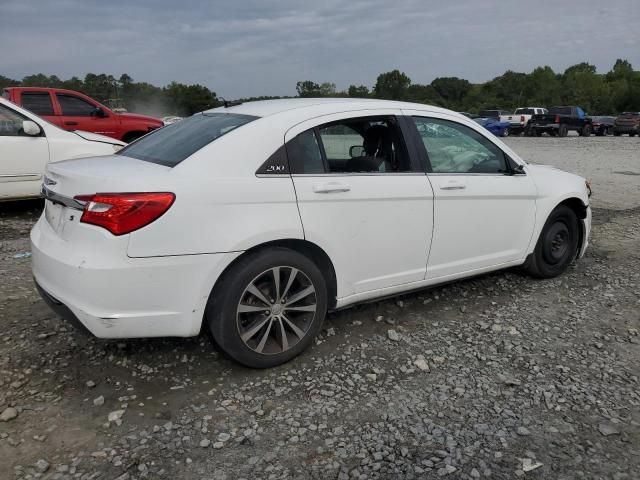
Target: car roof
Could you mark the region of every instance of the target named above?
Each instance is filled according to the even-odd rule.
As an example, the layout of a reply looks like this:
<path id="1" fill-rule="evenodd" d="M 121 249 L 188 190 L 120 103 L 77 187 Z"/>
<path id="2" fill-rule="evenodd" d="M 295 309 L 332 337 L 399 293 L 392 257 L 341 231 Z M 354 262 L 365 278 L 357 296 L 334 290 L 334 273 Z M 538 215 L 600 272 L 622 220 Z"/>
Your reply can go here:
<path id="1" fill-rule="evenodd" d="M 341 98 L 330 97 L 332 98 L 296 98 L 253 101 L 227 107 L 219 107 L 206 112 L 225 113 L 231 113 L 264 117 L 276 115 L 286 112 L 298 111 L 301 117 L 311 118 L 317 115 L 327 115 L 328 111 L 337 112 L 357 110 L 394 109 L 403 109 L 422 110 L 459 115 L 455 112 L 438 107 L 423 104 L 386 100 L 373 99 Z"/>

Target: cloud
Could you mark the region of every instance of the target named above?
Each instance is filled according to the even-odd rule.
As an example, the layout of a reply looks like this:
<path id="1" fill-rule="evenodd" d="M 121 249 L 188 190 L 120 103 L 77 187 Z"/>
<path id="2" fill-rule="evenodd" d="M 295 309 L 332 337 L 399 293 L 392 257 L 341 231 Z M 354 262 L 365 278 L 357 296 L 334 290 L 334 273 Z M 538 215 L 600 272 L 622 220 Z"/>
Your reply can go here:
<path id="1" fill-rule="evenodd" d="M 561 71 L 568 66 L 585 60 L 595 64 L 602 72 L 609 69 L 617 57 L 626 58 L 638 66 L 640 58 L 636 33 L 640 18 L 636 0 L 620 0 L 616 2 L 538 0 L 533 2 L 494 0 L 475 1 L 377 0 L 301 0 L 238 0 L 231 2 L 189 1 L 59 0 L 55 2 L 24 0 L 5 0 L 0 18 L 1 74 L 17 78 L 39 72 L 66 77 L 88 73 L 128 73 L 136 80 L 162 85 L 174 80 L 205 85 L 227 98 L 254 95 L 294 95 L 297 80 L 337 83 L 339 89 L 352 83 L 372 86 L 379 73 L 396 68 L 406 72 L 415 83 L 428 83 L 438 76 L 459 76 L 474 81 L 485 81 L 508 70 L 529 71 L 542 64 Z"/>

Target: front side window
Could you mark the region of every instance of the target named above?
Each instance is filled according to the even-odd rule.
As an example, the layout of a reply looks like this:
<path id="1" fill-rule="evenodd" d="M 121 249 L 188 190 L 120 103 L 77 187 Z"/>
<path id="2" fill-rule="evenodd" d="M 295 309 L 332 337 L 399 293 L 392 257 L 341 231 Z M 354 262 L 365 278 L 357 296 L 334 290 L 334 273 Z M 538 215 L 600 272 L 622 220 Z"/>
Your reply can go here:
<path id="1" fill-rule="evenodd" d="M 293 173 L 313 174 L 318 173 L 391 173 L 412 171 L 412 166 L 404 144 L 402 134 L 395 117 L 362 117 L 342 120 L 325 124 L 300 134 L 287 144 L 287 152 Z"/>
<path id="2" fill-rule="evenodd" d="M 197 151 L 227 133 L 258 118 L 254 116 L 222 113 L 200 113 L 179 122 L 174 123 L 157 130 L 122 149 L 118 154 L 170 167 L 174 167 Z"/>
<path id="3" fill-rule="evenodd" d="M 0 105 L 0 136 L 18 136 L 22 135 L 22 122 L 29 119 L 3 105 Z"/>
<path id="4" fill-rule="evenodd" d="M 50 116 L 54 115 L 54 112 L 50 94 L 47 92 L 22 92 L 21 97 L 23 107 L 37 115 L 44 116 Z"/>
<path id="5" fill-rule="evenodd" d="M 92 116 L 96 110 L 96 106 L 80 98 L 73 95 L 61 94 L 56 94 L 59 103 L 62 111 L 62 115 L 67 116 Z"/>
<path id="6" fill-rule="evenodd" d="M 505 155 L 498 147 L 476 131 L 466 126 L 455 122 L 433 118 L 413 117 L 418 132 L 426 149 L 433 173 L 449 173 L 456 174 L 460 173 L 503 174 L 508 172 Z"/>

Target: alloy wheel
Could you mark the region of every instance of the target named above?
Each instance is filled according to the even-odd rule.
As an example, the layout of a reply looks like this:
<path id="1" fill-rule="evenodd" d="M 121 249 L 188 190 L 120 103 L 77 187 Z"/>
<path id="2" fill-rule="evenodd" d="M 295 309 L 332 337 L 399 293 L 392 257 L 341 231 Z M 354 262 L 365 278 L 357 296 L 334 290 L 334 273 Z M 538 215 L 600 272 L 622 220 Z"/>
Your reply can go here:
<path id="1" fill-rule="evenodd" d="M 316 314 L 317 306 L 316 289 L 309 277 L 301 270 L 288 266 L 278 266 L 265 271 L 253 279 L 241 295 L 236 314 L 237 327 L 242 341 L 248 348 L 259 354 L 268 355 L 281 354 L 294 346 L 307 334 Z"/>

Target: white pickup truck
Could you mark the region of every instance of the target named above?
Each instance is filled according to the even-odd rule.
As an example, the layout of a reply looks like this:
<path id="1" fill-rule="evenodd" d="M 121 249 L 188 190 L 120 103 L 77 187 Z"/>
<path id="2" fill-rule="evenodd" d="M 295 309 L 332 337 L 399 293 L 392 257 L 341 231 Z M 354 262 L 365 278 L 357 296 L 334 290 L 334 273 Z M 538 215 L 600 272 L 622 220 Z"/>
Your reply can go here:
<path id="1" fill-rule="evenodd" d="M 542 114 L 546 114 L 548 113 L 547 109 L 540 107 L 522 107 L 515 110 L 514 114 L 500 116 L 500 122 L 509 122 L 509 135 L 517 135 L 524 132 L 526 134 L 528 133 L 527 126 L 533 115 Z"/>

